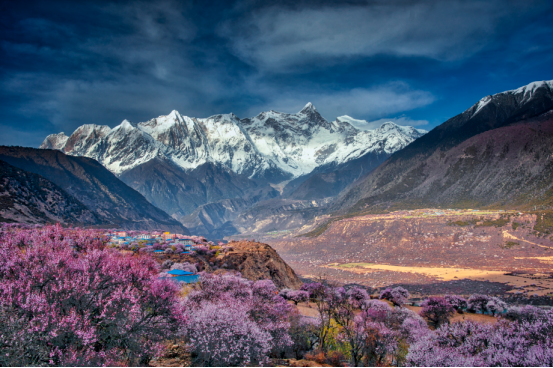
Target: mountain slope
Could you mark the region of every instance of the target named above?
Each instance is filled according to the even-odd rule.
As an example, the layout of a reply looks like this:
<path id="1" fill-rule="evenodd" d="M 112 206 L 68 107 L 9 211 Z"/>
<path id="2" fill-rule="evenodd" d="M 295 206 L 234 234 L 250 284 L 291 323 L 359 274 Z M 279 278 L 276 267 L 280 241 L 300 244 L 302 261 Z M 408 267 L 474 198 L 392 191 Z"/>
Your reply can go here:
<path id="1" fill-rule="evenodd" d="M 379 128 L 372 131 L 374 138 L 374 145 L 369 152 L 360 157 L 338 165 L 327 165 L 319 167 L 309 174 L 291 181 L 284 189 L 285 196 L 292 199 L 302 199 L 306 200 L 319 199 L 336 196 L 349 185 L 362 176 L 372 171 L 385 161 L 394 152 L 406 146 L 415 139 L 423 135 L 420 131 L 410 127 L 402 127 L 392 123 L 384 123 Z M 340 121 L 343 117 L 337 119 Z"/>
<path id="2" fill-rule="evenodd" d="M 99 225 L 101 221 L 98 216 L 77 200 L 55 184 L 39 175 L 22 170 L 9 164 L 4 161 L 0 161 L 0 221 L 5 222 L 33 223 L 40 224 L 49 222 L 78 225 Z"/>
<path id="3" fill-rule="evenodd" d="M 199 206 L 224 199 L 238 198 L 251 199 L 255 201 L 272 198 L 279 194 L 268 185 L 250 179 L 243 175 L 236 174 L 226 168 L 210 163 L 203 164 L 193 170 L 186 172 L 172 163 L 157 158 L 125 172 L 119 176 L 121 180 L 145 196 L 151 203 L 165 211 L 178 220 L 194 211 Z"/>
<path id="4" fill-rule="evenodd" d="M 385 163 L 340 195 L 330 208 L 331 211 L 354 213 L 368 211 L 378 211 L 404 207 L 409 208 L 429 206 L 455 206 L 460 207 L 490 205 L 515 205 L 537 188 L 535 183 L 549 175 L 546 141 L 541 147 L 539 141 L 548 137 L 551 116 L 548 112 L 553 109 L 553 81 L 532 83 L 519 89 L 485 97 L 466 111 L 449 120 L 390 157 Z M 539 132 L 536 136 L 528 132 Z M 546 189 L 540 187 L 541 194 Z"/>
<path id="5" fill-rule="evenodd" d="M 199 207 L 189 215 L 178 219 L 193 233 L 196 234 L 204 234 L 212 238 L 222 239 L 226 236 L 236 234 L 237 230 L 230 222 L 253 205 L 256 201 L 250 200 L 239 199 L 226 199 L 206 204 Z"/>
<path id="6" fill-rule="evenodd" d="M 69 156 L 55 150 L 51 150 L 0 146 L 0 159 L 18 168 L 40 175 L 56 184 L 91 210 L 106 224 L 132 229 L 162 229 L 187 233 L 187 229 L 175 220 L 169 217 L 166 213 L 152 205 L 140 194 L 119 180 L 95 160 L 87 158 Z"/>

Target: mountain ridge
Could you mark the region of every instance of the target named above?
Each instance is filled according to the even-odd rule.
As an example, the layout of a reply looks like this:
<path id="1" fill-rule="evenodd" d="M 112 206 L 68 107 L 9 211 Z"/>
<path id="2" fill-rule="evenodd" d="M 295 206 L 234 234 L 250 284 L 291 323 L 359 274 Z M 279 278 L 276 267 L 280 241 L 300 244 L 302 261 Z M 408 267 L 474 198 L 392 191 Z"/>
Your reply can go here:
<path id="1" fill-rule="evenodd" d="M 506 129 L 511 126 L 529 124 L 538 124 L 543 133 L 547 132 L 553 108 L 553 81 L 532 82 L 522 87 L 483 98 L 460 114 L 448 120 L 411 144 L 393 154 L 390 158 L 375 170 L 358 181 L 340 194 L 328 210 L 336 214 L 355 213 L 370 211 L 385 211 L 400 208 L 417 208 L 440 205 L 472 206 L 493 205 L 492 201 L 483 201 L 472 191 L 470 182 L 441 166 L 446 159 L 450 165 L 461 167 L 465 164 L 450 155 L 471 139 L 475 146 L 472 151 L 479 155 L 484 154 L 478 144 L 486 144 L 490 153 L 501 156 L 501 152 L 495 152 L 498 148 L 491 140 L 494 134 L 503 135 L 506 146 L 515 145 L 518 130 Z M 486 186 L 479 171 L 483 167 L 494 173 L 497 167 L 487 166 L 485 161 L 479 156 L 480 164 L 465 168 L 465 175 L 476 178 L 480 186 Z M 473 195 L 466 195 L 462 202 L 459 196 L 451 196 L 460 200 L 452 201 L 442 198 L 440 190 L 446 190 L 443 184 L 450 181 L 450 193 L 464 191 Z M 490 156 L 487 162 L 493 162 L 503 169 L 498 174 L 507 182 L 510 162 L 496 160 Z M 520 167 L 519 176 L 531 177 L 532 169 L 528 167 Z M 532 183 L 522 180 L 520 190 L 522 193 Z M 521 145 L 531 150 L 534 141 L 530 140 Z M 505 203 L 516 202 L 515 195 L 511 195 Z M 468 158 L 474 154 L 460 153 L 459 157 Z M 528 151 L 520 154 L 520 159 L 527 159 Z M 547 170 L 547 163 L 543 163 L 542 170 Z M 443 199 L 437 202 L 438 197 Z M 442 167 L 441 171 L 436 168 Z"/>
<path id="2" fill-rule="evenodd" d="M 113 129 L 99 125 L 84 125 L 78 128 L 68 138 L 63 132 L 47 136 L 39 148 L 59 149 L 67 154 L 94 158 L 115 174 L 119 175 L 154 158 L 161 158 L 172 162 L 186 171 L 191 170 L 207 162 L 222 164 L 238 174 L 275 183 L 310 173 L 319 166 L 331 163 L 340 164 L 359 157 L 376 149 L 385 149 L 389 154 L 408 142 L 423 135 L 425 131 L 413 128 L 404 128 L 391 123 L 382 124 L 380 128 L 362 131 L 339 119 L 329 123 L 322 117 L 312 104 L 308 103 L 301 111 L 295 114 L 290 114 L 273 111 L 263 112 L 252 118 L 239 119 L 235 114 L 219 114 L 204 118 L 191 118 L 180 114 L 175 109 L 169 114 L 141 123 L 133 124 L 125 120 Z M 387 132 L 400 139 L 396 142 L 391 141 L 382 148 L 377 143 L 386 136 L 385 127 L 395 126 L 395 132 Z"/>
<path id="3" fill-rule="evenodd" d="M 241 199 L 250 206 L 281 196 L 274 188 L 286 181 L 299 178 L 295 183 L 300 183 L 315 175 L 294 196 L 295 200 L 321 200 L 328 196 L 335 196 L 342 189 L 359 177 L 360 173 L 370 171 L 391 154 L 424 134 L 423 130 L 386 123 L 374 130 L 362 131 L 338 119 L 332 122 L 326 121 L 309 102 L 302 110 L 294 114 L 271 111 L 263 112 L 251 118 L 240 119 L 232 113 L 213 115 L 207 118 L 196 118 L 184 116 L 174 110 L 167 115 L 136 124 L 125 120 L 113 129 L 103 125 L 82 125 L 69 136 L 62 133 L 47 136 L 40 148 L 58 149 L 68 155 L 89 157 L 98 161 L 128 185 L 142 194 L 153 204 L 181 222 L 199 229 L 214 229 L 208 218 L 217 216 L 217 204 L 195 213 L 199 215 L 209 210 L 211 214 L 195 219 L 188 218 L 198 207 L 227 200 Z M 223 217 L 235 219 L 239 214 L 230 212 L 244 210 L 243 206 L 230 206 Z M 337 175 L 341 176 L 337 182 L 325 178 Z M 330 173 L 321 180 L 316 175 Z M 230 227 L 223 232 L 232 231 Z"/>
<path id="4" fill-rule="evenodd" d="M 101 219 L 104 225 L 129 229 L 162 229 L 182 233 L 189 233 L 187 229 L 160 209 L 152 205 L 138 192 L 126 185 L 94 159 L 66 155 L 58 150 L 53 150 L 0 146 L 0 160 L 25 171 L 40 175 L 64 190 L 68 194 L 76 199 Z"/>

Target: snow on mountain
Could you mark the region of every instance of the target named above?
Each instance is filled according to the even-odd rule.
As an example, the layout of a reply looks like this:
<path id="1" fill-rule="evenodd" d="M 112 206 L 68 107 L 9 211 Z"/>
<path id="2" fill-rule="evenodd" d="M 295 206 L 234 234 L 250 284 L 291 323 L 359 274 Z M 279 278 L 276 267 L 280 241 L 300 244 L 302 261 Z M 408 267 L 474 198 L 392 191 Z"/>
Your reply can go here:
<path id="1" fill-rule="evenodd" d="M 337 121 L 346 122 L 350 124 L 356 128 L 360 130 L 368 130 L 370 125 L 368 121 L 364 120 L 355 119 L 347 115 L 342 116 L 336 118 Z"/>
<path id="2" fill-rule="evenodd" d="M 41 148 L 48 149 L 54 149 L 61 150 L 64 146 L 69 138 L 70 137 L 66 136 L 64 132 L 61 132 L 61 133 L 49 135 L 43 142 L 41 146 Z"/>
<path id="3" fill-rule="evenodd" d="M 485 96 L 468 110 L 466 111 L 472 111 L 472 117 L 480 112 L 481 112 L 484 107 L 496 100 L 507 97 L 514 97 L 518 104 L 521 105 L 527 102 L 533 98 L 537 90 L 542 89 L 542 88 L 551 91 L 553 90 L 553 80 L 548 81 L 540 81 L 532 82 L 527 85 L 518 88 L 513 90 L 510 90 L 493 95 Z"/>
<path id="4" fill-rule="evenodd" d="M 551 81 L 538 81 L 530 83 L 528 85 L 520 87 L 514 90 L 504 92 L 504 93 L 523 94 L 524 98 L 526 99 L 530 99 L 533 95 L 536 90 L 541 87 L 545 87 L 551 89 L 553 88 L 553 80 L 549 80 Z"/>
<path id="5" fill-rule="evenodd" d="M 209 162 L 222 165 L 237 173 L 274 182 L 278 182 L 309 173 L 318 166 L 329 164 L 340 164 L 359 157 L 371 151 L 393 153 L 427 132 L 410 127 L 403 127 L 389 122 L 374 130 L 360 130 L 353 125 L 357 119 L 341 117 L 330 123 L 320 115 L 312 104 L 308 103 L 301 111 L 295 114 L 290 114 L 273 111 L 264 112 L 252 118 L 240 119 L 234 114 L 215 115 L 207 118 L 193 118 L 180 115 L 175 109 L 169 114 L 135 125 L 126 120 L 114 128 L 97 125 L 82 125 L 69 137 L 62 133 L 49 135 L 40 147 L 60 150 L 68 154 L 94 158 L 115 174 L 120 174 L 155 158 L 159 158 L 172 162 L 187 171 Z"/>

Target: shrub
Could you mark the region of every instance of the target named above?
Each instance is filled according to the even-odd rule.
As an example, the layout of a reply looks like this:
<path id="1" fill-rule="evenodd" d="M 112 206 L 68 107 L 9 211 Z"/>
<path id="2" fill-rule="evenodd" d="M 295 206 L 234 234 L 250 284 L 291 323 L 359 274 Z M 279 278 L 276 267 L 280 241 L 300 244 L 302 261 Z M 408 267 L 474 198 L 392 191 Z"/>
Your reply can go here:
<path id="1" fill-rule="evenodd" d="M 410 296 L 409 292 L 405 289 L 402 287 L 397 287 L 393 289 L 391 293 L 392 297 L 391 301 L 397 306 L 402 306 L 406 303 Z"/>
<path id="2" fill-rule="evenodd" d="M 195 250 L 198 255 L 208 255 L 209 250 L 210 251 L 208 247 L 200 245 L 195 247 Z"/>
<path id="3" fill-rule="evenodd" d="M 404 305 L 410 296 L 408 291 L 402 287 L 397 287 L 393 289 L 387 288 L 380 293 L 380 299 L 385 299 L 391 301 L 395 305 L 400 306 Z"/>
<path id="4" fill-rule="evenodd" d="M 296 291 L 291 291 L 287 293 L 287 299 L 293 301 L 296 305 L 301 302 L 305 302 L 309 300 L 309 293 L 305 291 L 299 290 L 294 290 Z"/>
<path id="5" fill-rule="evenodd" d="M 166 260 L 162 263 L 161 267 L 162 269 L 166 269 L 171 268 L 172 270 L 171 266 L 173 266 L 174 262 L 170 260 Z"/>
<path id="6" fill-rule="evenodd" d="M 291 313 L 289 334 L 293 343 L 288 349 L 292 353 L 294 358 L 300 359 L 308 352 L 312 350 L 314 345 L 317 341 L 317 333 L 319 321 L 317 319 L 303 316 L 296 311 Z"/>
<path id="7" fill-rule="evenodd" d="M 366 312 L 366 316 L 375 322 L 384 322 L 388 320 L 392 313 L 393 309 L 385 302 L 378 300 L 374 300 L 368 299 L 363 302 L 362 309 Z"/>
<path id="8" fill-rule="evenodd" d="M 448 303 L 459 313 L 463 313 L 466 308 L 467 308 L 468 304 L 467 305 L 467 300 L 460 296 L 454 295 L 445 295 L 445 298 Z"/>
<path id="9" fill-rule="evenodd" d="M 513 306 L 508 308 L 506 312 L 503 317 L 512 321 L 515 321 L 520 323 L 525 322 L 533 323 L 539 321 L 543 321 L 547 320 L 548 312 L 540 308 L 529 305 L 525 305 L 527 306 L 521 307 Z"/>
<path id="10" fill-rule="evenodd" d="M 145 246 L 147 247 L 140 248 L 139 251 L 141 253 L 147 254 L 149 253 L 153 253 L 154 249 L 153 247 Z"/>
<path id="11" fill-rule="evenodd" d="M 487 310 L 487 305 L 490 300 L 490 297 L 486 295 L 478 294 L 474 294 L 470 296 L 468 300 L 467 305 L 468 310 L 474 313 L 477 312 L 485 313 Z"/>
<path id="12" fill-rule="evenodd" d="M 305 355 L 306 360 L 314 361 L 319 364 L 325 364 L 326 362 L 326 356 L 324 352 L 325 351 L 317 350 L 315 351 L 313 351 L 306 354 Z"/>
<path id="13" fill-rule="evenodd" d="M 385 288 L 380 294 L 379 299 L 391 300 L 392 298 L 392 289 L 390 288 Z"/>
<path id="14" fill-rule="evenodd" d="M 546 321 L 539 321 L 535 323 L 520 323 L 504 321 L 493 324 L 482 324 L 469 321 L 442 325 L 439 329 L 426 335 L 411 345 L 407 358 L 407 364 L 412 366 L 548 366 L 551 362 L 551 358 L 553 354 L 553 325 L 550 315 Z"/>
<path id="15" fill-rule="evenodd" d="M 333 290 L 322 283 L 318 282 L 311 283 L 304 283 L 300 289 L 309 293 L 310 299 L 315 305 L 320 319 L 319 327 L 318 331 L 319 349 L 325 351 L 327 347 L 327 340 L 330 330 L 331 332 L 332 318 L 332 311 L 330 305 L 332 294 L 334 294 Z"/>
<path id="16" fill-rule="evenodd" d="M 294 290 L 287 288 L 285 288 L 279 291 L 279 295 L 285 299 L 288 299 L 288 293 Z"/>
<path id="17" fill-rule="evenodd" d="M 300 290 L 307 291 L 309 294 L 310 298 L 313 298 L 326 293 L 327 287 L 321 283 L 317 282 L 312 282 L 314 283 L 305 283 L 301 286 Z"/>
<path id="18" fill-rule="evenodd" d="M 427 318 L 434 327 L 438 327 L 449 320 L 449 319 L 454 313 L 454 308 L 449 304 L 445 298 L 441 297 L 430 297 L 421 304 L 422 308 L 420 314 L 422 317 Z"/>
<path id="19" fill-rule="evenodd" d="M 176 269 L 194 273 L 197 273 L 198 271 L 196 265 L 192 264 L 188 262 L 183 262 L 185 263 L 175 263 L 171 266 L 171 270 L 172 270 Z"/>
<path id="20" fill-rule="evenodd" d="M 199 306 L 190 313 L 190 319 L 187 324 L 186 335 L 190 342 L 195 363 L 201 366 L 239 366 L 252 364 L 257 365 L 265 365 L 268 361 L 268 353 L 271 349 L 273 338 L 269 332 L 261 327 L 249 317 L 249 308 L 246 304 L 238 303 L 227 296 L 223 296 L 217 302 L 202 301 Z"/>
<path id="21" fill-rule="evenodd" d="M 486 310 L 492 313 L 493 317 L 494 316 L 498 313 L 502 313 L 507 307 L 506 303 L 500 299 L 496 297 L 491 297 L 487 304 L 486 305 Z"/>
<path id="22" fill-rule="evenodd" d="M 352 287 L 347 291 L 347 295 L 349 303 L 351 304 L 356 308 L 361 308 L 362 305 L 365 300 L 369 299 L 369 297 L 368 293 L 364 289 L 357 287 Z"/>

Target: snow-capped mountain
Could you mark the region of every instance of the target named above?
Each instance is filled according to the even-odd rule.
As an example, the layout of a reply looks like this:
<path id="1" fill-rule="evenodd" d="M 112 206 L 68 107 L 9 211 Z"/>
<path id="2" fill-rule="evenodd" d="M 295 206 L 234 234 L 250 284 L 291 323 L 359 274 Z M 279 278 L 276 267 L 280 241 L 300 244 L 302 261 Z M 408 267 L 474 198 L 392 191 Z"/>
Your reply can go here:
<path id="1" fill-rule="evenodd" d="M 264 112 L 252 118 L 242 120 L 233 114 L 214 115 L 208 118 L 194 118 L 183 116 L 176 111 L 142 123 L 134 124 L 126 120 L 111 130 L 108 126 L 92 125 L 82 125 L 69 138 L 63 133 L 49 135 L 40 147 L 60 150 L 71 155 L 94 158 L 115 174 L 121 174 L 156 158 L 172 163 L 187 172 L 207 163 L 221 165 L 238 174 L 275 183 L 305 175 L 321 166 L 342 164 L 360 157 L 370 152 L 394 153 L 427 132 L 410 127 L 402 127 L 390 122 L 374 130 L 360 130 L 344 119 L 339 118 L 330 123 L 320 115 L 312 104 L 308 103 L 301 111 L 295 114 L 289 114 L 272 111 Z"/>

